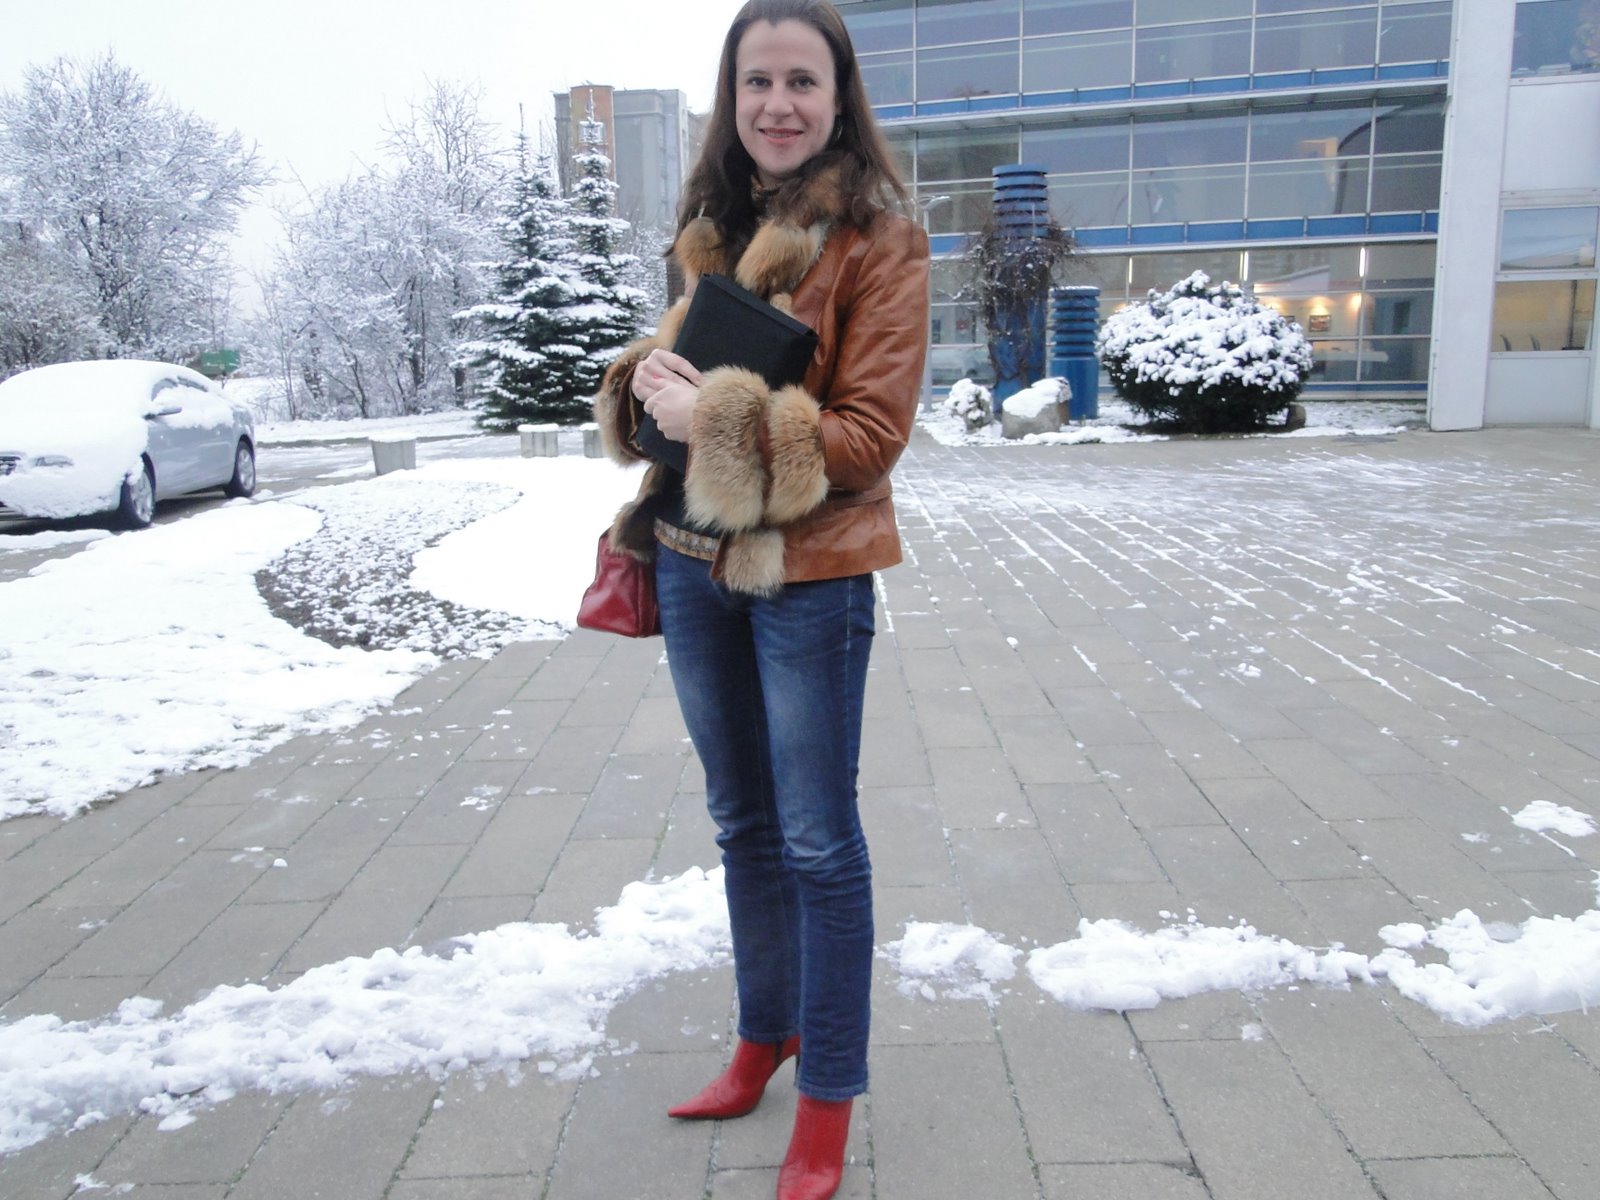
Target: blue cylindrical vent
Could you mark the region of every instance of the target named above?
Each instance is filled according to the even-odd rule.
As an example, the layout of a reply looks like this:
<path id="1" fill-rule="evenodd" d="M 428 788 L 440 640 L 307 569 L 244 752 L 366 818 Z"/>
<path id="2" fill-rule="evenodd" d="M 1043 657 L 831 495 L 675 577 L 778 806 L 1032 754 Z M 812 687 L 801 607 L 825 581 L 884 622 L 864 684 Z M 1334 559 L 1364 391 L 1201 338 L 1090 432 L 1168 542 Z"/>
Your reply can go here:
<path id="1" fill-rule="evenodd" d="M 1022 389 L 1024 378 L 1035 381 L 1044 377 L 1047 298 L 1042 289 L 1038 296 L 1017 297 L 1008 309 L 997 314 L 997 327 L 989 332 L 998 371 L 993 394 L 997 412 L 1004 400 Z M 1027 164 L 1013 164 L 994 167 L 994 205 L 996 222 L 1007 242 L 1026 242 L 1043 236 L 1049 221 L 1048 191 L 1044 167 Z"/>
<path id="2" fill-rule="evenodd" d="M 1060 287 L 1052 290 L 1052 324 L 1053 344 L 1050 362 L 1050 375 L 1067 379 L 1071 389 L 1069 418 L 1073 420 L 1094 419 L 1098 414 L 1099 363 L 1095 354 L 1100 288 L 1091 286 Z"/>

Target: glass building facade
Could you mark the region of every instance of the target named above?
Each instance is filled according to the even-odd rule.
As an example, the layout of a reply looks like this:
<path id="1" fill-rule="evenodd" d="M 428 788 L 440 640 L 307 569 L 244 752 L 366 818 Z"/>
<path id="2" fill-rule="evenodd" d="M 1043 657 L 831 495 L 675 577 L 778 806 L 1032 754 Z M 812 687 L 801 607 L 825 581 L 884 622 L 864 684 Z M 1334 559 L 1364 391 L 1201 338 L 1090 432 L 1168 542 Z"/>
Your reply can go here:
<path id="1" fill-rule="evenodd" d="M 933 370 L 936 387 L 988 371 L 982 329 L 962 295 L 961 246 L 988 216 L 994 166 L 1024 161 L 1046 169 L 1054 216 L 1073 233 L 1081 251 L 1071 282 L 1098 284 L 1105 312 L 1198 270 L 1246 285 L 1300 322 L 1312 340 L 1318 363 L 1311 391 L 1358 396 L 1419 396 L 1426 390 L 1452 8 L 1448 0 L 841 0 L 874 107 L 920 203 L 934 244 Z"/>

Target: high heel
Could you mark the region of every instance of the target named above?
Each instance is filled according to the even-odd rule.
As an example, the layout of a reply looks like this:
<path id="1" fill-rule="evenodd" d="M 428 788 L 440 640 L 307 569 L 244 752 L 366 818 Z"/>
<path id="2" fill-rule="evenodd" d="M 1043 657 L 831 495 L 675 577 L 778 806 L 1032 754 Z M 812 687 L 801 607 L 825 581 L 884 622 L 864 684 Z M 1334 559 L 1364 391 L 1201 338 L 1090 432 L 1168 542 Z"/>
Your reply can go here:
<path id="1" fill-rule="evenodd" d="M 834 1195 L 842 1179 L 844 1153 L 848 1136 L 853 1101 L 822 1101 L 800 1094 L 791 1141 L 778 1177 L 776 1200 L 827 1200 Z"/>
<path id="2" fill-rule="evenodd" d="M 668 1110 L 668 1116 L 685 1119 L 726 1119 L 744 1116 L 757 1107 L 768 1081 L 782 1063 L 797 1054 L 800 1039 L 796 1036 L 779 1043 L 755 1043 L 740 1038 L 731 1062 L 725 1072 L 694 1097 Z"/>

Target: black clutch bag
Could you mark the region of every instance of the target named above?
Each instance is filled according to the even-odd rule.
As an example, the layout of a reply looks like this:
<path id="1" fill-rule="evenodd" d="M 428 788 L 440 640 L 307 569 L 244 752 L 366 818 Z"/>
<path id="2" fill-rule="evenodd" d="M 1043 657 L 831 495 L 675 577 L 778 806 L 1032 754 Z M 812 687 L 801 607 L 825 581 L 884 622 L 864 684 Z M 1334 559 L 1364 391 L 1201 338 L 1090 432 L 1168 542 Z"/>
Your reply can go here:
<path id="1" fill-rule="evenodd" d="M 703 373 L 722 366 L 739 366 L 757 373 L 773 389 L 802 382 L 819 340 L 814 330 L 724 276 L 704 275 L 699 280 L 673 350 Z M 652 416 L 644 414 L 634 440 L 649 455 L 683 473 L 687 466 L 687 444 L 665 438 Z"/>

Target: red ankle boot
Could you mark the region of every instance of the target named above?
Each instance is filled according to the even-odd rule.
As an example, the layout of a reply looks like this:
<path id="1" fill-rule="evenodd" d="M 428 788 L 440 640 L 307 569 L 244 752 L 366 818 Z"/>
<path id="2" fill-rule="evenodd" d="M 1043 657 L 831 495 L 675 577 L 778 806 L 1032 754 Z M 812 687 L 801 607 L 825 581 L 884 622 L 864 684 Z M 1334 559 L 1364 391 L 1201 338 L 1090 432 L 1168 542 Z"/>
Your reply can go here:
<path id="1" fill-rule="evenodd" d="M 778 1177 L 776 1200 L 827 1200 L 834 1195 L 841 1182 L 852 1107 L 852 1100 L 834 1102 L 817 1100 L 802 1094 L 799 1098 L 792 1138 Z"/>
<path id="2" fill-rule="evenodd" d="M 750 1042 L 740 1038 L 731 1062 L 726 1071 L 693 1098 L 668 1110 L 668 1115 L 675 1118 L 694 1119 L 734 1118 L 744 1116 L 753 1110 L 761 1099 L 768 1081 L 782 1063 L 797 1054 L 799 1039 L 796 1035 L 778 1044 Z"/>

